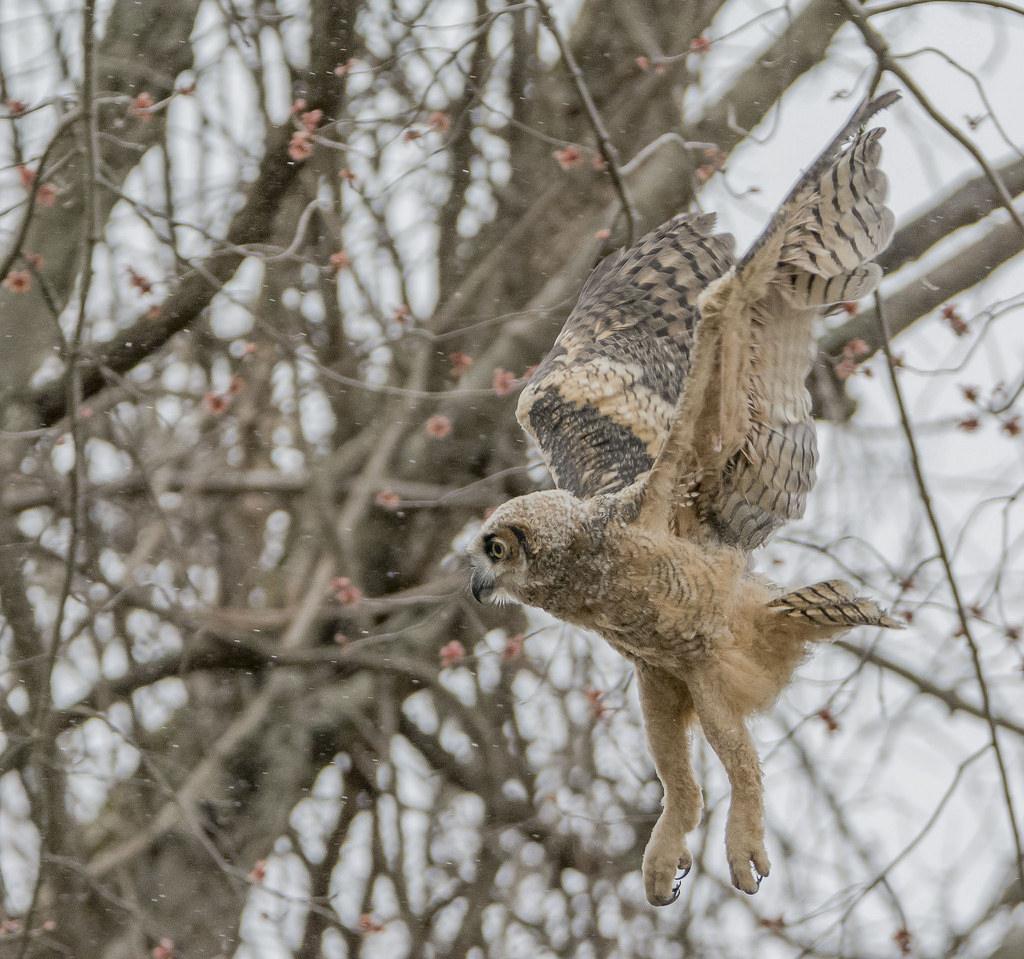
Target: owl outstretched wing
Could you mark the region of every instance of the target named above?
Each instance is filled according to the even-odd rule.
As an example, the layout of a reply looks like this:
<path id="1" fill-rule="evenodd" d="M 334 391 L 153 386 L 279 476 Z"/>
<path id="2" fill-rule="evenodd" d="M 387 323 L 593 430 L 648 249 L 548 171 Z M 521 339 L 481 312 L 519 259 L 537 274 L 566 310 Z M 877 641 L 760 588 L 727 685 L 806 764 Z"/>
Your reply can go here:
<path id="1" fill-rule="evenodd" d="M 583 498 L 622 489 L 652 468 L 671 432 L 678 432 L 675 459 L 659 468 L 659 486 L 675 505 L 681 488 L 691 492 L 696 517 L 724 542 L 750 550 L 761 544 L 785 521 L 802 515 L 815 476 L 816 440 L 805 381 L 812 355 L 812 323 L 829 305 L 865 296 L 876 286 L 882 271 L 870 261 L 887 245 L 893 229 L 893 214 L 884 205 L 887 183 L 879 167 L 881 129 L 856 133 L 865 120 L 897 98 L 889 94 L 862 106 L 796 184 L 760 238 L 737 266 L 733 263 L 731 235 L 713 233 L 714 215 L 679 215 L 646 236 L 631 249 L 611 255 L 595 269 L 553 347 L 522 394 L 516 411 L 520 423 L 536 440 L 557 485 Z M 704 384 L 691 382 L 699 360 L 693 345 L 698 332 L 706 375 Z M 734 317 L 728 324 L 716 305 L 726 298 Z M 678 451 L 692 433 L 689 458 Z M 715 310 L 716 333 L 706 321 Z"/>
<path id="2" fill-rule="evenodd" d="M 647 481 L 644 510 L 649 522 L 652 516 L 668 517 L 682 483 L 690 486 L 697 516 L 722 540 L 748 550 L 760 545 L 783 521 L 801 516 L 815 476 L 816 446 L 809 396 L 804 385 L 811 361 L 813 320 L 829 305 L 870 294 L 881 278 L 881 269 L 870 261 L 889 244 L 895 219 L 885 204 L 887 181 L 879 166 L 881 128 L 857 132 L 872 115 L 894 102 L 898 94 L 888 94 L 860 106 L 843 129 L 800 178 L 764 232 L 736 266 L 710 285 L 699 297 L 700 320 L 690 366 L 669 435 Z"/>
<path id="3" fill-rule="evenodd" d="M 733 264 L 731 235 L 713 234 L 714 214 L 675 216 L 627 250 L 611 254 L 594 269 L 556 341 L 522 393 L 516 410 L 519 423 L 536 439 L 556 484 L 582 498 L 622 489 L 650 469 L 669 432 L 690 355 L 697 316 L 697 298 L 710 282 L 724 274 Z"/>

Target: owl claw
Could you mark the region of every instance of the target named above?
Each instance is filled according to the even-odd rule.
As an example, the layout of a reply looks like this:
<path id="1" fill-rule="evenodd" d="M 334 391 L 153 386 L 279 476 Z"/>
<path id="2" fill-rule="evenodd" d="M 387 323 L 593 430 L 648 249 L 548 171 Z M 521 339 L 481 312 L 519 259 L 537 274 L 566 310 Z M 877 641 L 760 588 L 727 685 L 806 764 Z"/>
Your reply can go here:
<path id="1" fill-rule="evenodd" d="M 736 861 L 730 863 L 730 878 L 734 887 L 749 895 L 753 895 L 757 893 L 764 878 L 769 874 L 770 864 L 762 846 L 750 855 L 745 857 L 737 857 Z"/>
<path id="2" fill-rule="evenodd" d="M 691 865 L 684 866 L 680 862 L 680 871 L 676 874 L 672 889 L 672 893 L 670 903 L 676 901 L 679 897 L 683 879 L 687 877 L 691 870 Z"/>
<path id="3" fill-rule="evenodd" d="M 682 854 L 664 849 L 659 850 L 657 843 L 653 848 L 649 848 L 645 853 L 643 872 L 647 898 L 651 905 L 662 907 L 673 903 L 679 898 L 682 881 L 689 873 L 692 865 L 692 858 L 684 843 Z M 659 855 L 659 851 L 664 855 L 663 860 Z"/>

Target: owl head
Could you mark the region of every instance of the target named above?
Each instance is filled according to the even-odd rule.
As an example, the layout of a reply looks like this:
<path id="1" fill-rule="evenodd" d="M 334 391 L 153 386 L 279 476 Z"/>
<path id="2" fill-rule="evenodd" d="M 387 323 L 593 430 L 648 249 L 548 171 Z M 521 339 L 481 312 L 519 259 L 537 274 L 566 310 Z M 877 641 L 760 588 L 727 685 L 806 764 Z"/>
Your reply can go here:
<path id="1" fill-rule="evenodd" d="M 517 601 L 554 611 L 552 607 L 580 550 L 586 550 L 589 514 L 586 503 L 565 490 L 549 490 L 529 494 L 506 502 L 491 514 L 467 552 L 472 566 L 471 591 L 479 603 Z"/>

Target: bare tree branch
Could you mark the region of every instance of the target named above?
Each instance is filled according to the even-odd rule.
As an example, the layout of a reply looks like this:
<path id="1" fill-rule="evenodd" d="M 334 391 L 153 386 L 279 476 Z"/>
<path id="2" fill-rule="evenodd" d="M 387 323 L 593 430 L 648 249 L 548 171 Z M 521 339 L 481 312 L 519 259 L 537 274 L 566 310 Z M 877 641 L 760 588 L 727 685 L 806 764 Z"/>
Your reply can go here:
<path id="1" fill-rule="evenodd" d="M 1021 885 L 1024 889 L 1024 848 L 1017 822 L 1009 776 L 992 711 L 989 689 L 982 665 L 979 647 L 974 637 L 971 626 L 928 488 L 912 427 L 903 398 L 890 345 L 889 334 L 881 296 L 875 292 L 875 306 L 882 338 L 882 344 L 888 363 L 890 378 L 908 448 L 916 482 L 938 550 L 950 592 L 955 605 L 961 632 L 969 647 L 973 666 L 982 701 L 982 707 L 989 729 L 990 739 L 1000 776 L 1004 799 L 1016 853 L 1016 866 Z"/>

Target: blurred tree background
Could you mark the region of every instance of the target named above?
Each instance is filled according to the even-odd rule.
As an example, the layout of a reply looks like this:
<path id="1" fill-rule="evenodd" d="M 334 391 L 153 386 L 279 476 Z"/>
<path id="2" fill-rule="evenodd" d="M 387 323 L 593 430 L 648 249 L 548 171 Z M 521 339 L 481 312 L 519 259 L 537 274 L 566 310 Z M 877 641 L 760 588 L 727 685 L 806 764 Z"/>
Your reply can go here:
<path id="1" fill-rule="evenodd" d="M 413 957 L 1024 957 L 1020 844 L 1024 779 L 1021 336 L 1024 161 L 1019 82 L 1024 11 L 1011 2 L 692 0 L 525 0 L 177 0 L 167 3 L 0 0 L 0 956 L 22 959 Z M 852 304 L 823 324 L 811 387 L 821 420 L 823 466 L 809 517 L 785 530 L 758 559 L 770 576 L 794 585 L 837 574 L 862 584 L 909 622 L 897 638 L 859 632 L 819 654 L 756 730 L 765 765 L 773 874 L 752 900 L 730 888 L 722 848 L 724 776 L 703 746 L 696 757 L 708 807 L 680 902 L 654 911 L 643 898 L 639 857 L 661 802 L 627 665 L 596 640 L 528 611 L 474 606 L 459 552 L 488 507 L 550 481 L 513 420 L 515 399 L 599 257 L 684 208 L 715 209 L 743 245 L 865 91 L 877 80 L 905 96 L 882 120 L 898 233 L 885 256 L 883 298 L 907 420 L 899 420 L 874 303 Z"/>

